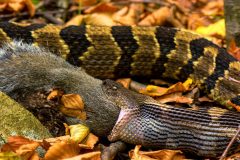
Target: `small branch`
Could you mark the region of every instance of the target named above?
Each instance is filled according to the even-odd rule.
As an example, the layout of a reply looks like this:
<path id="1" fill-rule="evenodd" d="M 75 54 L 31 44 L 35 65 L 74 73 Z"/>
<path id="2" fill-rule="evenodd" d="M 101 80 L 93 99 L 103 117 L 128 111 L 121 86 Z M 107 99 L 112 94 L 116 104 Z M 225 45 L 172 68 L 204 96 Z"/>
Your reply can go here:
<path id="1" fill-rule="evenodd" d="M 3 18 L 10 18 L 18 16 L 18 17 L 25 16 L 29 16 L 29 13 L 27 12 L 21 12 L 23 13 L 14 14 L 10 14 L 0 15 L 0 19 Z M 35 13 L 35 16 L 42 16 L 44 14 L 49 13 L 47 14 L 52 14 L 61 13 L 65 11 L 63 10 L 57 10 L 53 11 L 49 11 L 41 12 L 39 11 Z"/>
<path id="2" fill-rule="evenodd" d="M 228 145 L 221 156 L 219 160 L 224 160 L 224 158 L 225 158 L 227 154 L 230 149 L 230 148 L 233 144 L 237 138 L 240 132 L 240 126 L 239 124 L 238 129 L 236 133 L 229 143 Z"/>
<path id="3" fill-rule="evenodd" d="M 153 3 L 161 5 L 166 5 L 166 2 L 161 1 L 157 0 L 119 0 L 121 1 L 117 0 L 112 0 L 111 2 L 114 4 L 120 4 L 124 5 L 122 4 L 136 3 Z"/>
<path id="4" fill-rule="evenodd" d="M 43 17 L 50 21 L 51 23 L 59 25 L 63 25 L 63 22 L 55 18 L 52 14 L 48 13 L 43 13 Z"/>
<path id="5" fill-rule="evenodd" d="M 147 88 L 145 87 L 147 86 L 143 84 L 135 81 L 131 81 L 130 85 L 129 86 L 130 89 L 138 92 L 139 90 Z"/>

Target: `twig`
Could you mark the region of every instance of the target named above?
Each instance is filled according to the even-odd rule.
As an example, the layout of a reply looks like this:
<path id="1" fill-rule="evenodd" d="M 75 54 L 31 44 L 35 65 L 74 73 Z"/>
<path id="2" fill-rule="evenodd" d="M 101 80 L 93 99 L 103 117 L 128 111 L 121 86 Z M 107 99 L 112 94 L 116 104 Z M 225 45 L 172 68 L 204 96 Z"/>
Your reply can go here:
<path id="1" fill-rule="evenodd" d="M 117 0 L 113 1 L 115 0 L 110 1 L 114 4 L 122 4 L 137 3 L 153 3 L 161 5 L 166 5 L 166 2 L 161 1 L 157 0 L 119 0 L 121 1 Z"/>
<path id="2" fill-rule="evenodd" d="M 236 133 L 229 143 L 228 145 L 221 156 L 219 160 L 224 160 L 224 159 L 226 156 L 230 148 L 233 144 L 234 142 L 237 138 L 240 132 L 240 126 L 239 124 L 238 129 Z"/>
<path id="3" fill-rule="evenodd" d="M 23 16 L 27 16 L 30 14 L 27 12 L 21 12 L 23 13 L 14 14 L 10 14 L 0 15 L 0 19 L 3 18 L 10 18 L 18 16 L 20 17 Z M 45 13 L 52 14 L 61 13 L 65 11 L 63 10 L 57 10 L 53 11 L 45 11 L 43 12 L 39 11 L 34 14 L 37 16 L 41 16 Z"/>
<path id="4" fill-rule="evenodd" d="M 135 81 L 131 81 L 130 85 L 129 86 L 130 89 L 138 92 L 139 90 L 147 88 L 145 87 L 147 86 L 143 84 Z"/>
<path id="5" fill-rule="evenodd" d="M 118 142 L 111 143 L 109 147 L 103 148 L 101 152 L 102 153 L 101 158 L 103 160 L 110 160 L 114 159 L 114 157 L 118 154 L 116 153 L 123 152 L 126 148 L 127 147 L 125 143 L 121 141 L 116 141 Z"/>
<path id="6" fill-rule="evenodd" d="M 43 17 L 44 17 L 48 20 L 54 24 L 61 25 L 63 25 L 63 22 L 55 18 L 52 14 L 48 13 L 44 12 L 46 13 L 43 13 Z"/>

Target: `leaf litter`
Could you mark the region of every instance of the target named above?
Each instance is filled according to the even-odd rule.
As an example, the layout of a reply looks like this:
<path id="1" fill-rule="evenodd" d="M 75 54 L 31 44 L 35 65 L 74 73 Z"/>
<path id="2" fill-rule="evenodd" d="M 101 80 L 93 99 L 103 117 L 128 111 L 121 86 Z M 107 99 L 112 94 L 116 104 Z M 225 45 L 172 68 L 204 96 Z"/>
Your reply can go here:
<path id="1" fill-rule="evenodd" d="M 97 25 L 105 25 L 109 26 L 116 25 L 129 25 L 133 26 L 137 25 L 148 26 L 162 25 L 166 26 L 190 29 L 209 38 L 217 44 L 224 47 L 225 31 L 223 12 L 223 0 L 165 0 L 161 1 L 129 0 L 73 0 L 68 5 L 67 10 L 70 14 L 62 16 L 62 12 L 59 8 L 63 7 L 63 4 L 54 3 L 52 8 L 43 4 L 47 4 L 47 0 L 38 1 L 33 4 L 31 0 L 5 0 L 0 2 L 0 10 L 3 18 L 12 19 L 23 22 L 40 23 L 59 23 L 65 26 L 86 24 Z M 19 136 L 15 136 L 9 137 L 8 142 L 1 147 L 0 158 L 17 159 L 63 159 L 70 160 L 89 159 L 96 160 L 100 159 L 100 150 L 97 144 L 99 138 L 92 134 L 86 126 L 82 125 L 75 125 L 71 126 L 65 125 L 66 131 L 66 136 L 52 138 L 40 140 L 32 140 Z M 184 83 L 180 82 L 170 85 L 167 83 L 162 86 L 149 84 L 145 85 L 138 85 L 140 88 L 131 87 L 135 82 L 129 78 L 127 79 L 118 80 L 124 87 L 136 90 L 143 94 L 151 96 L 162 103 L 186 104 L 190 106 L 194 103 L 195 96 L 201 102 L 212 102 L 210 98 L 196 96 L 196 92 L 193 91 L 195 87 L 190 78 Z M 61 90 L 56 89 L 51 91 L 47 98 L 49 100 L 57 99 L 61 102 L 60 111 L 66 115 L 79 118 L 81 120 L 85 120 L 87 115 L 84 111 L 84 104 L 80 95 L 70 94 L 65 95 Z M 129 158 L 136 160 L 164 159 L 168 160 L 177 159 L 186 159 L 181 151 L 177 150 L 140 151 L 141 146 L 136 145 L 134 150 L 129 151 Z M 229 48 L 229 52 L 239 60 L 240 54 L 239 49 L 234 41 L 232 41 Z M 36 150 L 39 146 L 46 151 L 45 157 L 40 157 Z M 27 12 L 33 18 L 30 20 L 22 20 L 22 15 L 26 15 Z M 229 157 L 228 159 L 240 158 L 238 153 Z M 60 10 L 54 10 L 55 18 L 49 18 L 55 8 Z M 39 18 L 35 15 L 43 16 L 45 18 Z M 44 15 L 42 11 L 43 10 L 47 12 Z"/>

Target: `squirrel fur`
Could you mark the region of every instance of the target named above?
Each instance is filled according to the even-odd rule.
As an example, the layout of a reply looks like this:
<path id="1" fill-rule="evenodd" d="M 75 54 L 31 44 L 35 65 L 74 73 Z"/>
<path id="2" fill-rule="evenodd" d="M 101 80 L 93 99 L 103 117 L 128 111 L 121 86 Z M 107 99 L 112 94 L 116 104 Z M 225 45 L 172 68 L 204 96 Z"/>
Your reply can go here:
<path id="1" fill-rule="evenodd" d="M 15 40 L 12 44 L 5 44 L 0 50 L 0 62 L 1 66 L 0 71 L 0 90 L 6 93 L 11 97 L 24 106 L 28 106 L 31 105 L 28 101 L 24 100 L 27 96 L 30 96 L 39 91 L 47 91 L 56 88 L 63 90 L 66 94 L 70 93 L 79 94 L 83 99 L 85 107 L 84 109 L 87 114 L 87 119 L 84 123 L 90 128 L 92 132 L 99 136 L 105 136 L 109 134 L 114 125 L 117 120 L 120 109 L 114 102 L 108 100 L 105 94 L 101 88 L 102 81 L 89 76 L 83 69 L 73 66 L 61 58 L 53 54 L 46 49 L 34 46 L 30 44 L 23 43 Z M 71 118 L 67 118 L 66 121 L 74 123 L 79 121 Z"/>

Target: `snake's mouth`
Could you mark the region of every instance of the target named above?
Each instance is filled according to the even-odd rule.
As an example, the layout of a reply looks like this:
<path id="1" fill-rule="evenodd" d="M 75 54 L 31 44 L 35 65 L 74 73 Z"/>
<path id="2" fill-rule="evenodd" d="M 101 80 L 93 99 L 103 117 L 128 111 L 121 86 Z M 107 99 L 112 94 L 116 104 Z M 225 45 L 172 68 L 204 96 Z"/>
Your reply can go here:
<path id="1" fill-rule="evenodd" d="M 128 112 L 125 110 L 121 110 L 119 114 L 119 116 L 116 122 L 116 123 L 113 128 L 109 136 L 108 135 L 108 140 L 111 141 L 116 141 L 120 138 L 119 135 L 119 130 L 122 130 L 124 125 L 125 125 L 124 121 L 128 115 Z"/>

